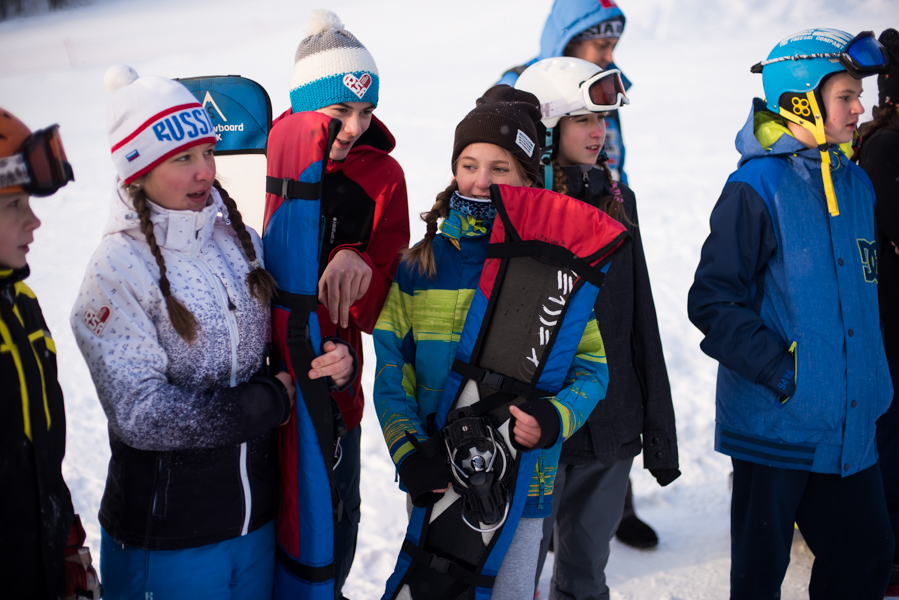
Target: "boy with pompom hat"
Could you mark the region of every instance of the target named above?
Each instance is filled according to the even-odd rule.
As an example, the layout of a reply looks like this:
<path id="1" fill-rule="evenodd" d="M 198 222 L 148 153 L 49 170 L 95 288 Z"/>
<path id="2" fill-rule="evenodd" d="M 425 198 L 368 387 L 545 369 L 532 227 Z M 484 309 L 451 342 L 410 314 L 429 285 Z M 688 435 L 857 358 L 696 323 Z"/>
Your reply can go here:
<path id="1" fill-rule="evenodd" d="M 322 337 L 341 337 L 354 348 L 362 365 L 362 332 L 371 334 L 400 260 L 400 251 L 409 245 L 409 224 L 405 178 L 400 165 L 389 155 L 396 143 L 387 128 L 372 114 L 378 103 L 380 81 L 378 69 L 369 51 L 343 24 L 336 14 L 327 10 L 315 10 L 305 25 L 305 37 L 297 48 L 290 86 L 291 108 L 274 121 L 271 135 L 304 140 L 312 129 L 309 112 L 322 113 L 341 122 L 322 180 L 322 221 L 324 225 L 319 269 L 318 314 Z M 364 401 L 359 378 L 347 390 L 332 393 L 348 430 L 341 443 L 342 457 L 334 471 L 334 483 L 340 499 L 334 525 L 334 579 L 337 598 L 352 564 L 360 514 L 360 426 Z M 301 175 L 289 156 L 268 154 L 269 172 L 274 168 L 296 180 Z M 283 494 L 281 514 L 303 510 L 294 494 Z M 279 543 L 290 548 L 300 535 L 299 531 L 279 528 Z M 282 473 L 282 478 L 296 478 L 296 473 Z M 282 452 L 297 452 L 297 448 L 282 448 Z"/>
<path id="2" fill-rule="evenodd" d="M 0 406 L 0 478 L 5 488 L 0 497 L 0 529 L 4 537 L 0 549 L 0 564 L 17 572 L 5 578 L 4 595 L 17 598 L 71 598 L 79 590 L 85 597 L 100 598 L 99 584 L 88 549 L 84 548 L 85 533 L 60 470 L 65 452 L 66 422 L 63 396 L 57 378 L 56 347 L 33 291 L 23 282 L 31 273 L 25 257 L 33 240 L 33 233 L 41 224 L 29 205 L 32 197 L 49 196 L 74 179 L 56 125 L 34 133 L 16 117 L 0 107 L 0 387 L 3 391 Z"/>

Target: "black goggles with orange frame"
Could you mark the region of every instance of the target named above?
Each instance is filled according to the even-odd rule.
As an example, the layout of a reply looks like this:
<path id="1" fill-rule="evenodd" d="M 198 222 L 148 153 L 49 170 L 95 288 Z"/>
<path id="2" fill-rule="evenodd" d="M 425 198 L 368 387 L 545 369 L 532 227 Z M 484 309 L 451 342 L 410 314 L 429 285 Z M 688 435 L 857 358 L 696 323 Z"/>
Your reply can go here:
<path id="1" fill-rule="evenodd" d="M 67 159 L 59 132 L 59 126 L 55 124 L 49 127 L 35 132 L 25 139 L 16 152 L 12 156 L 0 158 L 0 190 L 10 187 L 21 187 L 23 191 L 35 196 L 49 196 L 74 179 L 73 169 Z"/>

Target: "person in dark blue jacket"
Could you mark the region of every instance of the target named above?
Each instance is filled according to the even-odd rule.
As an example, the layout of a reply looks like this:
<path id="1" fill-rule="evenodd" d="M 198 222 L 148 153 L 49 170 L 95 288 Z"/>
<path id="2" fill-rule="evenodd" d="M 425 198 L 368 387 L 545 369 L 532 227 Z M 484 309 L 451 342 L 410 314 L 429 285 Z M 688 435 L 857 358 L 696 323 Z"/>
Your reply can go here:
<path id="1" fill-rule="evenodd" d="M 542 59 L 562 56 L 579 58 L 593 63 L 605 70 L 620 68 L 615 65 L 613 53 L 625 26 L 625 16 L 614 0 L 556 0 L 542 32 L 539 55 L 526 63 L 510 69 L 503 74 L 498 83 L 513 86 L 522 72 L 529 66 Z M 606 141 L 603 149 L 608 157 L 607 165 L 610 169 L 614 179 L 628 183 L 624 169 L 625 149 L 621 133 L 621 125 L 618 110 L 608 112 L 606 127 Z M 622 72 L 621 77 L 626 90 L 630 88 L 631 83 Z"/>
<path id="2" fill-rule="evenodd" d="M 855 37 L 834 29 L 805 30 L 783 40 L 751 71 L 762 74 L 767 101 L 757 99 L 735 143 L 742 156 L 710 217 L 711 232 L 705 243 L 688 302 L 689 319 L 705 334 L 702 350 L 719 361 L 715 448 L 733 460 L 731 599 L 780 598 L 780 586 L 789 561 L 794 521 L 815 556 L 809 588 L 810 598 L 882 599 L 890 573 L 894 540 L 889 526 L 875 441 L 875 420 L 888 409 L 893 392 L 881 335 L 877 294 L 877 248 L 874 224 L 874 193 L 868 176 L 845 156 L 864 108 L 859 101 L 861 78 L 884 68 L 884 50 L 869 31 Z"/>

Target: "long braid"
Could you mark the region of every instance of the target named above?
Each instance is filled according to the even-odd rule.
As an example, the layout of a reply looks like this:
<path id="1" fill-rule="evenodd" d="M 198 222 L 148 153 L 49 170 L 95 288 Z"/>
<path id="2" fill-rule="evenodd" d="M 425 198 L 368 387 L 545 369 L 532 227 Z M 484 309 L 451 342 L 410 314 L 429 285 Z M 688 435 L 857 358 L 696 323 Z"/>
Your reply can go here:
<path id="1" fill-rule="evenodd" d="M 433 239 L 437 236 L 438 224 L 438 219 L 445 218 L 449 215 L 449 202 L 454 192 L 458 191 L 458 185 L 455 178 L 446 189 L 438 194 L 431 210 L 420 214 L 421 219 L 427 224 L 427 231 L 422 242 L 413 247 L 403 251 L 403 260 L 418 267 L 418 273 L 432 279 L 436 276 L 436 265 L 433 253 Z"/>
<path id="2" fill-rule="evenodd" d="M 261 262 L 257 258 L 255 248 L 235 202 L 216 179 L 213 184 L 218 191 L 228 211 L 228 216 L 231 225 L 238 237 L 251 268 L 247 276 L 247 282 L 250 290 L 254 297 L 267 309 L 271 299 L 275 294 L 277 285 L 271 274 L 261 266 Z"/>
<path id="3" fill-rule="evenodd" d="M 553 176 L 553 191 L 566 195 L 568 194 L 568 180 L 567 173 L 562 169 L 557 160 L 552 160 Z"/>
<path id="4" fill-rule="evenodd" d="M 604 171 L 611 188 L 611 194 L 604 197 L 600 200 L 598 207 L 615 219 L 620 222 L 635 227 L 637 225 L 629 219 L 624 208 L 623 200 L 620 189 L 618 187 L 618 182 L 613 179 L 611 171 L 604 159 L 597 163 Z"/>
<path id="5" fill-rule="evenodd" d="M 171 294 L 170 283 L 167 277 L 165 262 L 155 236 L 153 223 L 150 218 L 151 213 L 146 193 L 142 187 L 132 185 L 127 188 L 140 220 L 140 228 L 150 248 L 160 272 L 159 284 L 160 290 L 165 300 L 170 319 L 174 328 L 181 338 L 190 344 L 195 341 L 199 324 L 195 316 L 179 301 Z"/>

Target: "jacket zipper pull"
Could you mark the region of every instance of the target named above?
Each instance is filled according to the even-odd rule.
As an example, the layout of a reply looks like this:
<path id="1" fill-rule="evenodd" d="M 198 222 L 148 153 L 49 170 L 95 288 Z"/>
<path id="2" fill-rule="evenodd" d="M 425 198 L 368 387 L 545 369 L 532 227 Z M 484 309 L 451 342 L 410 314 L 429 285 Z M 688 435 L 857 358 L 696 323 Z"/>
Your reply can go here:
<path id="1" fill-rule="evenodd" d="M 589 181 L 588 172 L 583 170 L 582 174 L 583 178 L 583 182 L 585 190 L 589 190 Z"/>
<path id="2" fill-rule="evenodd" d="M 236 310 L 236 307 L 233 303 L 229 295 L 228 296 L 228 310 L 233 312 L 234 311 Z"/>

